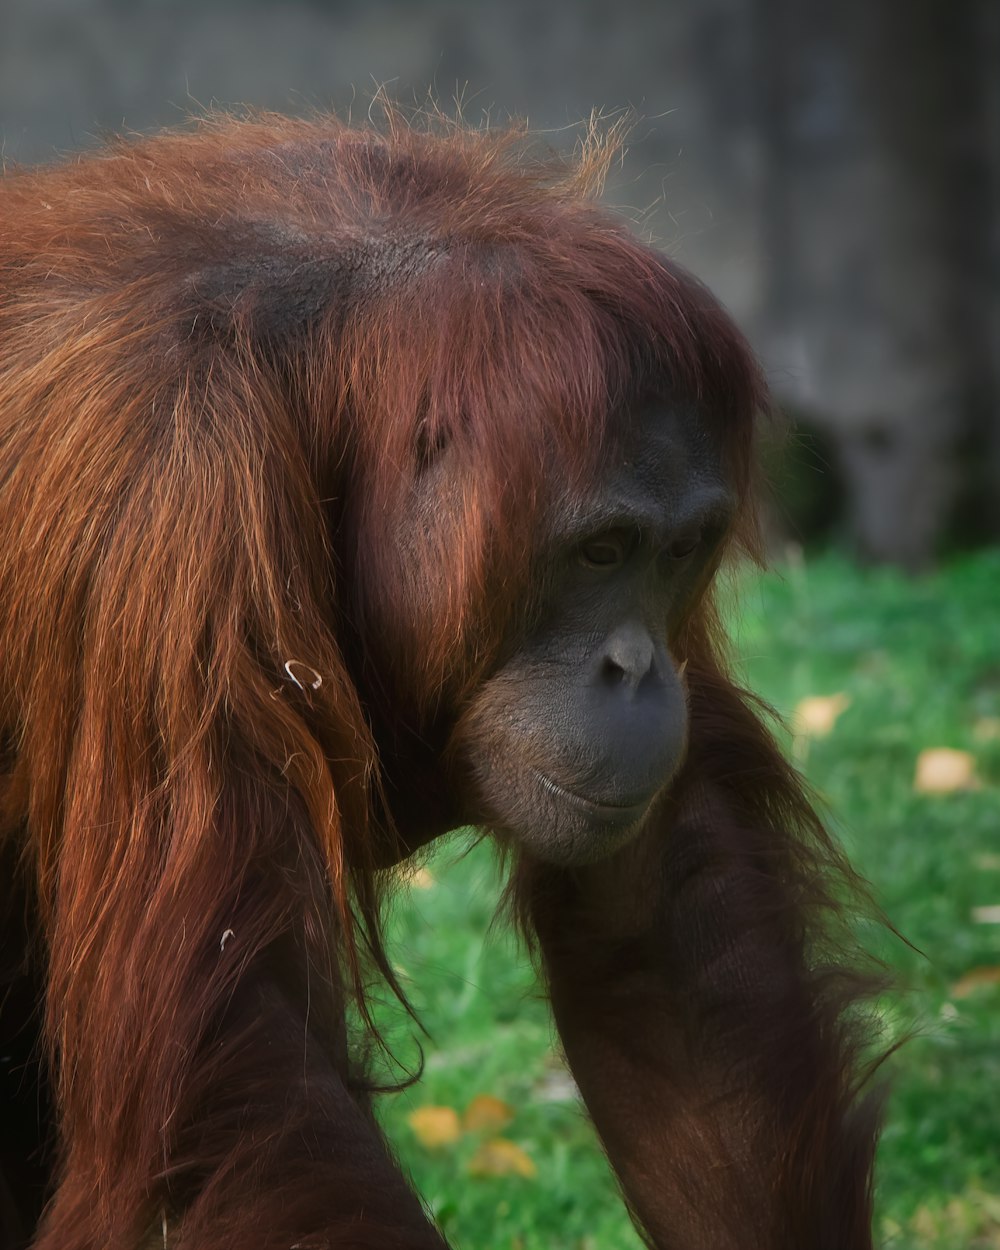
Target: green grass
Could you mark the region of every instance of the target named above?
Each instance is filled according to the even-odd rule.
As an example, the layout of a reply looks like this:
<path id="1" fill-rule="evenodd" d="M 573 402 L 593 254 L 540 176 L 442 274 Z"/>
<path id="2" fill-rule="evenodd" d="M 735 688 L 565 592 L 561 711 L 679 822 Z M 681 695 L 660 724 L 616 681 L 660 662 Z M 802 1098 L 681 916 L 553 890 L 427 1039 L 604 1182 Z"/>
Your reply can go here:
<path id="1" fill-rule="evenodd" d="M 905 1250 L 968 1250 L 1000 1246 L 1000 986 L 955 994 L 956 982 L 972 969 L 1000 967 L 1000 925 L 974 922 L 972 908 L 1000 904 L 1000 737 L 988 735 L 1000 714 L 1000 551 L 960 559 L 934 575 L 914 581 L 891 571 L 861 571 L 834 555 L 744 581 L 733 625 L 745 679 L 787 718 L 805 696 L 843 694 L 851 701 L 828 737 L 787 743 L 830 809 L 836 829 L 894 924 L 917 949 L 890 940 L 881 946 L 902 987 L 884 1006 L 890 1029 L 917 1029 L 891 1062 L 893 1092 L 879 1158 L 878 1231 L 883 1244 Z M 489 846 L 453 840 L 428 862 L 432 882 L 402 894 L 390 923 L 391 953 L 431 1040 L 423 1040 L 427 1068 L 418 1086 L 380 1099 L 380 1114 L 404 1164 L 447 1234 L 462 1250 L 626 1250 L 638 1246 L 584 1113 L 563 1073 L 548 1014 L 527 961 L 501 926 L 491 927 L 499 887 Z M 474 1177 L 467 1168 L 480 1140 L 474 1133 L 436 1150 L 421 1146 L 406 1117 L 427 1103 L 462 1109 L 480 1092 L 503 1098 L 515 1113 L 503 1134 L 528 1152 L 538 1176 Z M 941 795 L 917 793 L 912 782 L 919 751 L 938 745 L 973 752 L 981 788 Z M 388 1003 L 382 1014 L 401 1060 L 416 1063 L 415 1029 Z"/>

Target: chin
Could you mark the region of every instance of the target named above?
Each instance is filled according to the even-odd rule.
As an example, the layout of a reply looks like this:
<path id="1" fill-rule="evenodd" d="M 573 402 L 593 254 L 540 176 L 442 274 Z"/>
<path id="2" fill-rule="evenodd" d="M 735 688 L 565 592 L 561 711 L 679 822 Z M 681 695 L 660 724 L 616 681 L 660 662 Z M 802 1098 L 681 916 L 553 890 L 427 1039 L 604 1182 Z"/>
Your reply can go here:
<path id="1" fill-rule="evenodd" d="M 634 839 L 645 825 L 659 792 L 618 802 L 592 800 L 555 782 L 539 771 L 531 768 L 516 788 L 490 794 L 486 785 L 485 803 L 488 814 L 485 823 L 506 842 L 516 844 L 537 860 L 558 867 L 584 866 L 606 859 Z"/>

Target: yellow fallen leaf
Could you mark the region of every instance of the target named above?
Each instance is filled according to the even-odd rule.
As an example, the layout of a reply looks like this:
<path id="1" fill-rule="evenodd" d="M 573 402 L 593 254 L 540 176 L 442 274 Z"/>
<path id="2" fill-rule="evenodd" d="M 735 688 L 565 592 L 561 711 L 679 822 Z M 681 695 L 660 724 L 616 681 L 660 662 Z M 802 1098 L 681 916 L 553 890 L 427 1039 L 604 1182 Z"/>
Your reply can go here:
<path id="1" fill-rule="evenodd" d="M 985 905 L 971 908 L 971 917 L 974 923 L 983 924 L 1000 924 L 1000 905 Z"/>
<path id="2" fill-rule="evenodd" d="M 850 698 L 842 692 L 827 696 L 811 696 L 800 701 L 796 707 L 793 718 L 793 727 L 796 734 L 814 738 L 826 736 L 832 731 L 837 720 L 850 704 Z"/>
<path id="3" fill-rule="evenodd" d="M 973 734 L 977 741 L 983 742 L 1000 740 L 1000 717 L 983 716 L 977 720 L 973 727 Z"/>
<path id="4" fill-rule="evenodd" d="M 917 758 L 913 789 L 920 793 L 939 794 L 978 788 L 978 782 L 975 776 L 975 759 L 970 753 L 945 747 L 939 747 L 922 750 Z"/>
<path id="5" fill-rule="evenodd" d="M 407 1118 L 408 1123 L 421 1144 L 429 1149 L 433 1149 L 452 1144 L 461 1137 L 461 1127 L 457 1112 L 452 1107 L 428 1105 L 420 1108 L 409 1114 Z"/>
<path id="6" fill-rule="evenodd" d="M 486 1094 L 479 1094 L 471 1100 L 462 1118 L 462 1128 L 468 1132 L 497 1132 L 507 1126 L 514 1119 L 514 1110 L 499 1098 Z"/>
<path id="7" fill-rule="evenodd" d="M 910 1223 L 912 1229 L 919 1237 L 921 1241 L 928 1242 L 937 1241 L 942 1230 L 942 1216 L 940 1212 L 934 1212 L 928 1205 L 920 1205 L 912 1217 Z"/>
<path id="8" fill-rule="evenodd" d="M 404 885 L 419 889 L 430 889 L 435 883 L 435 879 L 427 868 L 419 865 L 404 864 L 396 869 L 400 882 Z"/>
<path id="9" fill-rule="evenodd" d="M 530 1180 L 537 1175 L 537 1168 L 533 1161 L 523 1149 L 510 1140 L 500 1137 L 483 1142 L 468 1163 L 468 1170 L 471 1175 L 481 1177 L 496 1177 L 510 1175 L 517 1175 Z"/>
<path id="10" fill-rule="evenodd" d="M 994 966 L 982 966 L 971 969 L 960 977 L 958 981 L 952 986 L 952 996 L 959 999 L 968 997 L 979 989 L 1000 984 L 1000 967 Z"/>

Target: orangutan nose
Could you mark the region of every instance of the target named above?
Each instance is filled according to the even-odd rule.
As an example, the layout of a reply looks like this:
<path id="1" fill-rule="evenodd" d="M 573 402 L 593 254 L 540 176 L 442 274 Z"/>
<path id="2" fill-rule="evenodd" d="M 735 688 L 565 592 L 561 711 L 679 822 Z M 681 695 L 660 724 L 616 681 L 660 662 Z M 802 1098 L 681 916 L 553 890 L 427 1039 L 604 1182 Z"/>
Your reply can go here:
<path id="1" fill-rule="evenodd" d="M 656 670 L 656 646 L 648 631 L 638 623 L 630 622 L 616 628 L 606 641 L 600 675 L 607 684 L 624 687 L 630 691 L 637 691 L 644 679 Z"/>

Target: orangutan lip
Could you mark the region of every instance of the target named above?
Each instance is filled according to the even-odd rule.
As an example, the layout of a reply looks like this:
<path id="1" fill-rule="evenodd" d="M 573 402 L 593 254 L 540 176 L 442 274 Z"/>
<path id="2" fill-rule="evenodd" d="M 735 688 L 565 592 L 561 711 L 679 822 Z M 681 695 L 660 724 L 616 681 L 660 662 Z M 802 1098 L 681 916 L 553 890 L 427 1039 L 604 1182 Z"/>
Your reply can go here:
<path id="1" fill-rule="evenodd" d="M 557 797 L 585 810 L 589 813 L 603 815 L 620 821 L 631 816 L 636 817 L 642 814 L 649 806 L 653 796 L 647 796 L 637 802 L 625 804 L 617 804 L 597 801 L 589 799 L 565 788 L 537 770 L 532 768 L 533 773 L 547 791 Z"/>

